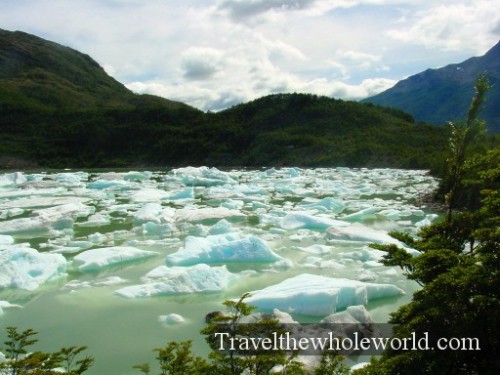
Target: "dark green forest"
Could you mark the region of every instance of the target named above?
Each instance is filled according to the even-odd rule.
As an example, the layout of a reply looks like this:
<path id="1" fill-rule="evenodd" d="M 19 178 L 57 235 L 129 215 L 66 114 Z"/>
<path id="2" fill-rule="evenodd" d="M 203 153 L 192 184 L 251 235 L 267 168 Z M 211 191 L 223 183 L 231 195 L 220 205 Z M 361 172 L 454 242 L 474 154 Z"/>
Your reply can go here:
<path id="1" fill-rule="evenodd" d="M 447 129 L 415 122 L 412 116 L 397 109 L 307 94 L 274 94 L 215 113 L 206 113 L 185 104 L 150 95 L 137 95 L 111 77 L 89 56 L 70 48 L 20 31 L 12 32 L 0 29 L 0 169 L 22 168 L 168 167 L 185 165 L 250 166 L 333 166 L 423 168 L 438 171 L 443 170 L 447 137 Z"/>

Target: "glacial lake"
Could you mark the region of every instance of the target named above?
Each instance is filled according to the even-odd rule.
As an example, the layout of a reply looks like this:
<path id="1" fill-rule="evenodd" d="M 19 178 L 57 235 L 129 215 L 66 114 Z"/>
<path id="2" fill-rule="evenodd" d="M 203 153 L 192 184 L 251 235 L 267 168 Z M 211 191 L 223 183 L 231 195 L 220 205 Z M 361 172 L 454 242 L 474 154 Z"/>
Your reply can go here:
<path id="1" fill-rule="evenodd" d="M 387 295 L 362 301 L 374 322 L 386 322 L 391 312 L 410 300 L 418 284 L 407 280 L 400 269 L 379 264 L 381 253 L 368 247 L 370 242 L 389 243 L 388 231 L 399 230 L 415 234 L 420 227 L 438 219 L 438 213 L 427 207 L 415 207 L 415 200 L 437 188 L 438 181 L 422 170 L 323 168 L 313 169 L 285 168 L 250 170 L 224 170 L 188 167 L 166 171 L 107 171 L 9 172 L 0 174 L 0 302 L 0 346 L 5 340 L 5 327 L 34 328 L 40 341 L 34 348 L 51 352 L 65 346 L 86 345 L 95 362 L 87 374 L 140 374 L 131 367 L 148 361 L 155 369 L 154 350 L 172 340 L 193 340 L 194 351 L 202 356 L 210 350 L 199 332 L 205 325 L 205 314 L 223 308 L 222 301 L 271 286 L 304 274 L 351 280 L 360 283 L 387 285 Z M 280 301 L 297 322 L 316 322 L 328 315 L 321 309 L 300 310 L 304 294 Z M 167 314 L 178 314 L 185 320 L 178 323 L 164 321 Z M 268 311 L 270 304 L 258 300 L 261 311 Z M 389 290 L 405 291 L 396 295 Z M 330 305 L 335 311 L 337 302 Z"/>

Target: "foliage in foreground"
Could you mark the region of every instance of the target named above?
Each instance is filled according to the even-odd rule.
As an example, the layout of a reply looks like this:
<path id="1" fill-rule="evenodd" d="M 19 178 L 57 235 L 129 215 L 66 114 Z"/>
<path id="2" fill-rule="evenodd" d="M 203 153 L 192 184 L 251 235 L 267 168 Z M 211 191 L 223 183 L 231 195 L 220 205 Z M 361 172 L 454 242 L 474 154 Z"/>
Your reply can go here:
<path id="1" fill-rule="evenodd" d="M 500 335 L 500 220 L 500 147 L 493 148 L 480 154 L 470 155 L 470 150 L 476 137 L 480 134 L 482 124 L 477 121 L 477 115 L 488 85 L 484 77 L 479 77 L 476 87 L 476 95 L 472 102 L 466 124 L 454 126 L 450 139 L 449 173 L 444 182 L 448 189 L 447 198 L 448 212 L 445 221 L 423 228 L 416 240 L 403 233 L 393 233 L 394 237 L 411 247 L 420 251 L 420 256 L 411 257 L 405 250 L 394 245 L 371 245 L 376 248 L 387 251 L 384 263 L 388 265 L 399 266 L 406 271 L 408 278 L 416 281 L 424 287 L 413 294 L 413 300 L 393 314 L 390 322 L 397 325 L 396 337 L 402 338 L 409 337 L 413 331 L 420 337 L 428 331 L 430 346 L 436 348 L 437 341 L 441 338 L 451 339 L 456 338 L 466 346 L 460 350 L 386 351 L 380 359 L 372 359 L 372 364 L 355 374 L 500 374 Z M 480 199 L 472 200 L 463 199 L 472 192 L 480 192 Z M 478 340 L 480 351 L 476 345 L 470 346 L 470 338 Z M 462 197 L 462 211 L 457 209 L 459 198 Z"/>
<path id="2" fill-rule="evenodd" d="M 38 351 L 32 352 L 28 352 L 28 348 L 39 341 L 33 337 L 38 333 L 31 329 L 20 332 L 14 327 L 7 327 L 7 336 L 8 340 L 4 342 L 5 347 L 4 351 L 5 361 L 0 364 L 0 375 L 78 375 L 82 374 L 90 368 L 94 361 L 92 357 L 88 356 L 80 358 L 80 354 L 87 349 L 85 346 L 77 347 L 74 346 L 60 349 L 59 351 L 53 353 L 49 353 Z"/>
<path id="3" fill-rule="evenodd" d="M 165 347 L 154 349 L 157 353 L 157 360 L 160 365 L 160 375 L 178 375 L 187 374 L 202 375 L 206 374 L 210 375 L 269 374 L 306 375 L 321 375 L 325 374 L 336 375 L 345 375 L 349 373 L 348 368 L 342 363 L 343 357 L 334 352 L 325 353 L 321 358 L 317 367 L 311 370 L 306 369 L 302 363 L 296 360 L 297 352 L 289 352 L 281 351 L 269 353 L 265 349 L 240 353 L 233 351 L 226 352 L 217 350 L 218 343 L 214 336 L 215 333 L 228 333 L 227 338 L 246 337 L 262 338 L 270 337 L 273 332 L 280 333 L 282 329 L 277 320 L 264 316 L 250 324 L 242 324 L 245 318 L 250 316 L 254 308 L 243 301 L 250 295 L 245 293 L 238 301 L 228 300 L 223 303 L 226 308 L 226 312 L 215 316 L 201 332 L 212 349 L 207 360 L 192 354 L 191 347 L 191 341 L 175 342 L 169 342 Z M 148 362 L 134 367 L 144 374 L 150 374 L 150 367 Z"/>

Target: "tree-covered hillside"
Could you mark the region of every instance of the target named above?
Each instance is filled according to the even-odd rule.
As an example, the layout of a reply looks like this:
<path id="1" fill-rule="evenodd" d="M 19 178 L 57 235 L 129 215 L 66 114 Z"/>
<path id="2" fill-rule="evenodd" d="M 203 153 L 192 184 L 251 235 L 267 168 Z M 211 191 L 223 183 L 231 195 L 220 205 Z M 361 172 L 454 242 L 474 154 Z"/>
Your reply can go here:
<path id="1" fill-rule="evenodd" d="M 486 121 L 488 130 L 493 133 L 500 133 L 500 41 L 483 56 L 471 58 L 458 64 L 452 64 L 436 69 L 429 69 L 421 73 L 412 76 L 399 82 L 393 87 L 379 94 L 364 100 L 364 101 L 386 106 L 392 106 L 411 113 L 417 121 L 423 121 L 441 126 L 448 121 L 464 118 L 467 110 L 470 98 L 474 93 L 473 89 L 475 80 L 478 75 L 486 73 L 492 86 L 487 96 L 481 116 Z"/>
<path id="2" fill-rule="evenodd" d="M 306 94 L 280 94 L 267 96 L 217 113 L 204 113 L 185 104 L 149 95 L 136 95 L 112 78 L 90 57 L 72 49 L 25 33 L 0 30 L 0 168 L 31 166 L 56 167 L 176 166 L 181 165 L 254 166 L 270 165 L 399 167 L 408 168 L 439 168 L 444 163 L 443 152 L 446 145 L 445 129 L 420 124 L 415 126 L 412 116 L 398 110 Z"/>

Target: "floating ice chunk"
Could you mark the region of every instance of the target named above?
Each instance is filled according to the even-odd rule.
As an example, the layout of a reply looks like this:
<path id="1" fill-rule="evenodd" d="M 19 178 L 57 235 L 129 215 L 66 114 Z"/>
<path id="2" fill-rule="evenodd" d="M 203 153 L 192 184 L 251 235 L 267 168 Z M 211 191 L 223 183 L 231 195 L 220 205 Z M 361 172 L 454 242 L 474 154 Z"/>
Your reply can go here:
<path id="1" fill-rule="evenodd" d="M 224 234 L 229 233 L 234 231 L 233 227 L 232 226 L 227 220 L 223 219 L 219 221 L 209 229 L 208 233 L 211 235 Z"/>
<path id="2" fill-rule="evenodd" d="M 206 238 L 189 236 L 185 241 L 185 246 L 175 253 L 167 255 L 166 260 L 167 264 L 176 265 L 191 265 L 201 263 L 244 262 L 274 262 L 282 258 L 269 249 L 265 243 L 260 239 L 252 236 L 244 238 L 237 238 L 233 235 L 228 234 L 226 235 L 219 235 L 207 236 Z"/>
<path id="3" fill-rule="evenodd" d="M 356 241 L 363 242 L 385 244 L 397 244 L 395 245 L 404 246 L 401 242 L 392 237 L 386 232 L 370 228 L 360 223 L 354 223 L 350 225 L 341 227 L 332 227 L 327 231 L 326 238 L 330 240 Z"/>
<path id="4" fill-rule="evenodd" d="M 40 253 L 34 249 L 26 247 L 19 247 L 17 248 L 11 247 L 0 252 L 0 288 L 16 288 L 28 290 L 34 290 L 46 281 L 60 277 L 65 276 L 67 261 L 61 254 L 54 254 Z"/>
<path id="5" fill-rule="evenodd" d="M 132 184 L 129 182 L 121 180 L 99 180 L 91 182 L 86 186 L 90 189 L 102 190 L 102 189 L 125 190 L 129 190 L 133 188 Z"/>
<path id="6" fill-rule="evenodd" d="M 104 215 L 100 213 L 96 213 L 96 214 L 91 215 L 88 217 L 86 222 L 82 222 L 76 223 L 77 226 L 82 227 L 90 227 L 105 226 L 110 224 L 111 223 L 111 219 L 108 215 Z"/>
<path id="7" fill-rule="evenodd" d="M 152 177 L 153 173 L 149 171 L 139 172 L 134 171 L 130 171 L 122 178 L 126 181 L 141 181 L 150 179 Z"/>
<path id="8" fill-rule="evenodd" d="M 118 276 L 110 276 L 101 280 L 94 282 L 94 285 L 99 286 L 106 286 L 119 285 L 127 282 L 128 281 Z"/>
<path id="9" fill-rule="evenodd" d="M 348 223 L 328 218 L 314 216 L 307 213 L 294 212 L 286 215 L 281 221 L 281 227 L 285 229 L 291 230 L 295 229 L 304 228 L 318 230 L 324 230 L 330 227 L 338 227 L 347 226 L 350 224 Z"/>
<path id="10" fill-rule="evenodd" d="M 358 274 L 357 279 L 357 280 L 367 282 L 371 282 L 376 281 L 377 277 L 377 275 L 371 271 L 367 270 L 363 270 Z"/>
<path id="11" fill-rule="evenodd" d="M 357 221 L 363 221 L 367 219 L 372 219 L 376 217 L 375 214 L 380 211 L 380 208 L 376 207 L 368 207 L 357 212 L 341 217 L 342 220 L 352 221 L 356 222 Z"/>
<path id="12" fill-rule="evenodd" d="M 302 205 L 306 208 L 313 208 L 328 211 L 330 211 L 337 214 L 341 213 L 345 208 L 346 207 L 344 203 L 331 197 L 327 197 L 322 199 L 317 202 L 305 204 Z"/>
<path id="13" fill-rule="evenodd" d="M 175 177 L 179 177 L 182 183 L 188 186 L 209 186 L 229 184 L 234 184 L 238 182 L 228 174 L 217 169 L 218 168 L 198 167 L 186 167 L 172 170 L 171 172 Z"/>
<path id="14" fill-rule="evenodd" d="M 5 209 L 1 211 L 0 212 L 0 219 L 5 219 L 21 215 L 25 212 L 25 210 L 21 208 L 12 208 L 8 209 Z"/>
<path id="15" fill-rule="evenodd" d="M 306 247 L 295 247 L 294 249 L 306 252 L 308 253 L 321 255 L 322 254 L 329 254 L 331 251 L 331 247 L 326 245 L 322 245 L 317 244 Z"/>
<path id="16" fill-rule="evenodd" d="M 314 256 L 310 256 L 306 258 L 305 258 L 303 262 L 304 266 L 309 267 L 324 269 L 328 269 L 337 270 L 345 269 L 345 265 L 342 264 L 334 260 L 325 260 L 322 258 Z"/>
<path id="17" fill-rule="evenodd" d="M 185 322 L 185 319 L 180 315 L 175 313 L 171 313 L 167 315 L 162 315 L 158 317 L 159 322 L 169 325 L 173 325 L 178 324 Z"/>
<path id="18" fill-rule="evenodd" d="M 95 212 L 95 208 L 91 206 L 88 206 L 80 202 L 74 202 L 43 209 L 35 210 L 34 214 L 44 219 L 45 220 L 53 222 L 61 218 L 69 218 L 73 219 L 77 218 L 86 217 L 94 213 Z"/>
<path id="19" fill-rule="evenodd" d="M 184 207 L 184 208 L 177 210 L 174 218 L 177 221 L 184 221 L 195 222 L 214 219 L 220 219 L 234 217 L 245 217 L 244 214 L 237 210 L 231 210 L 224 207 L 202 207 L 204 208 L 196 207 Z"/>
<path id="20" fill-rule="evenodd" d="M 221 206 L 230 209 L 241 209 L 244 205 L 244 201 L 240 200 L 226 199 L 221 203 Z"/>
<path id="21" fill-rule="evenodd" d="M 12 173 L 0 175 L 0 186 L 20 185 L 28 181 L 25 175 L 21 172 L 15 172 L 13 173 Z"/>
<path id="22" fill-rule="evenodd" d="M 194 199 L 194 191 L 193 187 L 188 187 L 183 190 L 168 196 L 168 199 L 171 200 L 177 200 L 190 199 Z"/>
<path id="23" fill-rule="evenodd" d="M 433 220 L 434 220 L 439 216 L 435 214 L 429 214 L 425 216 L 425 218 L 415 223 L 415 226 L 418 228 L 422 228 L 422 227 L 431 225 Z"/>
<path id="24" fill-rule="evenodd" d="M 171 208 L 164 208 L 158 203 L 147 203 L 139 209 L 134 215 L 134 223 L 143 223 L 150 222 L 158 224 L 162 222 L 166 222 L 171 221 L 175 214 L 175 209 Z"/>
<path id="25" fill-rule="evenodd" d="M 276 308 L 282 311 L 302 315 L 325 316 L 353 305 L 366 305 L 368 301 L 405 294 L 403 290 L 391 284 L 383 284 L 365 283 L 360 281 L 322 276 L 310 274 L 302 274 L 285 280 L 278 284 L 273 285 L 263 289 L 251 292 L 251 296 L 245 301 L 249 304 L 264 310 L 272 310 Z"/>
<path id="26" fill-rule="evenodd" d="M 75 202 L 37 210 L 34 211 L 34 216 L 27 218 L 20 218 L 2 222 L 0 228 L 0 233 L 14 233 L 37 232 L 48 232 L 51 228 L 58 229 L 71 228 L 74 218 L 85 217 L 95 212 L 95 208 L 84 204 L 80 202 Z"/>
<path id="27" fill-rule="evenodd" d="M 90 200 L 89 198 L 77 197 L 70 197 L 66 196 L 60 197 L 49 197 L 35 196 L 31 196 L 8 201 L 7 201 L 0 204 L 0 209 L 9 208 L 15 208 L 48 207 L 57 206 L 74 203 L 82 203 L 86 202 Z"/>
<path id="28" fill-rule="evenodd" d="M 5 246 L 11 245 L 14 243 L 14 239 L 12 236 L 8 235 L 0 235 L 0 249 L 1 249 Z"/>
<path id="29" fill-rule="evenodd" d="M 335 313 L 328 316 L 320 321 L 320 323 L 341 324 L 356 324 L 360 323 L 363 324 L 367 324 L 374 323 L 369 313 L 363 305 L 357 305 L 355 306 L 350 306 L 344 311 Z"/>
<path id="30" fill-rule="evenodd" d="M 379 215 L 387 218 L 387 219 L 395 221 L 400 220 L 401 216 L 401 212 L 399 210 L 393 209 L 384 209 L 386 210 L 382 210 L 377 213 Z"/>
<path id="31" fill-rule="evenodd" d="M 211 267 L 205 264 L 199 264 L 191 267 L 172 267 L 160 266 L 150 272 L 142 278 L 145 284 L 135 285 L 119 289 L 115 293 L 121 296 L 129 298 L 135 298 L 148 297 L 160 295 L 166 295 L 190 293 L 204 293 L 219 292 L 225 290 L 229 284 L 237 279 L 236 275 L 229 272 L 225 266 L 215 267 Z"/>
<path id="32" fill-rule="evenodd" d="M 22 308 L 22 306 L 17 304 L 11 304 L 10 302 L 2 300 L 0 300 L 0 309 L 17 308 Z"/>
<path id="33" fill-rule="evenodd" d="M 104 234 L 98 232 L 88 235 L 88 240 L 94 244 L 100 244 L 104 242 L 107 238 Z"/>
<path id="34" fill-rule="evenodd" d="M 169 193 L 163 190 L 148 188 L 142 188 L 132 194 L 130 198 L 132 202 L 144 203 L 149 202 L 157 202 L 168 197 Z"/>
<path id="35" fill-rule="evenodd" d="M 81 271 L 97 270 L 104 267 L 119 263 L 127 262 L 144 258 L 156 255 L 158 252 L 147 251 L 127 246 L 119 246 L 113 247 L 100 248 L 84 251 L 73 258 L 73 265 Z"/>

